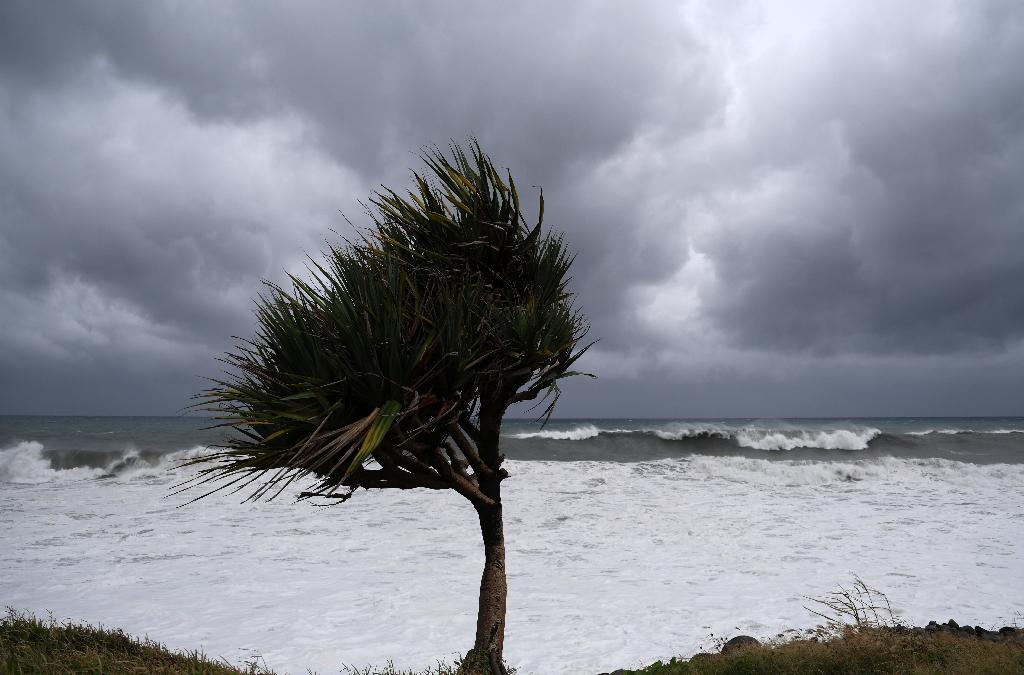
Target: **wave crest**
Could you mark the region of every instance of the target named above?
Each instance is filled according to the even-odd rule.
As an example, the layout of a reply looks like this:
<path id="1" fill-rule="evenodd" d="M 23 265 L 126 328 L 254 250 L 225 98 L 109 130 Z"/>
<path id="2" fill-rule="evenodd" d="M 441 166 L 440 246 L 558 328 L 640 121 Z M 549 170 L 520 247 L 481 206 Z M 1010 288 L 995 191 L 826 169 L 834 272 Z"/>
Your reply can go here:
<path id="1" fill-rule="evenodd" d="M 178 472 L 183 462 L 209 452 L 205 446 L 199 446 L 159 456 L 154 463 L 142 458 L 136 450 L 129 450 L 100 467 L 94 466 L 77 466 L 66 468 L 55 468 L 50 459 L 44 456 L 44 445 L 36 441 L 25 441 L 0 450 L 0 483 L 33 484 L 115 478 L 125 480 L 164 477 Z"/>
<path id="2" fill-rule="evenodd" d="M 831 429 L 794 429 L 759 427 L 752 426 L 737 428 L 713 424 L 687 424 L 681 423 L 655 427 L 634 429 L 602 428 L 592 424 L 581 424 L 570 429 L 512 433 L 509 437 L 517 439 L 539 439 L 569 441 L 584 441 L 602 436 L 609 437 L 640 435 L 654 437 L 664 441 L 682 441 L 715 440 L 730 441 L 739 447 L 770 451 L 782 451 L 800 448 L 812 448 L 830 450 L 864 450 L 872 440 L 882 434 L 881 430 L 871 427 L 862 427 Z"/>
<path id="3" fill-rule="evenodd" d="M 103 472 L 101 468 L 77 467 L 66 469 L 54 469 L 49 459 L 43 456 L 43 445 L 37 441 L 18 442 L 12 447 L 0 450 L 0 482 L 23 484 L 35 484 L 73 480 L 80 480 L 99 477 Z"/>
<path id="4" fill-rule="evenodd" d="M 586 424 L 567 430 L 543 430 L 535 432 L 524 432 L 512 434 L 509 437 L 520 439 L 526 439 L 537 438 L 555 440 L 584 440 L 596 437 L 602 434 L 628 432 L 625 430 L 604 430 L 600 429 L 594 425 Z"/>
<path id="5" fill-rule="evenodd" d="M 739 446 L 762 450 L 791 450 L 797 448 L 817 448 L 829 450 L 863 450 L 867 448 L 870 441 L 881 434 L 881 430 L 874 428 L 865 428 L 860 430 L 849 429 L 790 431 L 782 431 L 743 429 L 736 433 L 735 438 Z"/>

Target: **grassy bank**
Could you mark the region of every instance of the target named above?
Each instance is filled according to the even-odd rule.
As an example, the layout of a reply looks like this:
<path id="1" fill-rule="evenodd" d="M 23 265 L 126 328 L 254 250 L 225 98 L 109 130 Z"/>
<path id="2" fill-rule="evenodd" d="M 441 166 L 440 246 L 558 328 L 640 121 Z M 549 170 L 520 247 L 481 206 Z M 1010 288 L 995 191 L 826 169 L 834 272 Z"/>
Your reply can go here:
<path id="1" fill-rule="evenodd" d="M 4 675 L 20 674 L 51 674 L 140 675 L 144 674 L 165 675 L 273 675 L 254 663 L 241 669 L 209 659 L 199 652 L 172 652 L 155 642 L 134 638 L 119 630 L 44 620 L 9 610 L 0 623 L 0 670 Z"/>
<path id="2" fill-rule="evenodd" d="M 154 641 L 132 637 L 120 630 L 82 624 L 60 623 L 52 619 L 44 620 L 9 609 L 0 622 L 0 675 L 80 675 L 276 675 L 257 660 L 238 668 L 221 660 L 212 659 L 197 651 L 175 652 Z M 349 675 L 464 675 L 459 666 L 441 664 L 436 668 L 414 673 L 397 670 L 389 666 L 365 669 L 348 668 L 341 671 Z"/>
<path id="3" fill-rule="evenodd" d="M 943 633 L 920 634 L 888 628 L 850 628 L 829 640 L 797 640 L 774 646 L 768 645 L 736 650 L 730 654 L 701 655 L 687 661 L 675 660 L 668 663 L 659 662 L 641 670 L 631 671 L 616 671 L 614 675 L 811 675 L 826 674 L 845 675 L 906 674 L 965 675 L 986 674 L 997 675 L 1024 674 L 1024 645 L 1017 642 L 994 642 Z"/>
<path id="4" fill-rule="evenodd" d="M 835 634 L 831 639 L 797 640 L 778 645 L 758 645 L 724 654 L 704 654 L 687 661 L 659 662 L 641 670 L 615 670 L 613 675 L 819 675 L 917 674 L 968 675 L 981 674 L 1004 675 L 1024 672 L 1024 643 L 1017 641 L 995 642 L 941 632 L 922 634 L 908 630 L 869 627 L 848 628 Z M 75 624 L 62 624 L 10 611 L 0 622 L 0 674 L 77 673 L 113 675 L 159 674 L 218 675 L 274 675 L 257 662 L 239 668 L 208 658 L 197 652 L 175 653 L 152 641 L 135 639 L 120 631 Z M 416 674 L 388 667 L 348 671 L 349 675 L 463 675 L 459 666 L 443 666 Z"/>

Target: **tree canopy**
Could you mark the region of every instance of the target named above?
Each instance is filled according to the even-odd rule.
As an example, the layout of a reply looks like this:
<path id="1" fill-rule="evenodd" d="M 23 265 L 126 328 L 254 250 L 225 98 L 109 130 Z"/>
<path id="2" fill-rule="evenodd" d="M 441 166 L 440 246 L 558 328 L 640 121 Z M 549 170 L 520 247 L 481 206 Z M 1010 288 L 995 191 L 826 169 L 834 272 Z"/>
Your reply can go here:
<path id="1" fill-rule="evenodd" d="M 415 189 L 404 194 L 385 188 L 371 196 L 369 210 L 374 225 L 359 240 L 329 247 L 321 260 L 310 259 L 307 278 L 289 274 L 290 286 L 269 284 L 257 302 L 257 332 L 225 356 L 229 371 L 201 396 L 201 404 L 238 432 L 216 453 L 206 457 L 202 480 L 231 476 L 214 489 L 254 487 L 250 499 L 273 498 L 295 480 L 315 475 L 317 483 L 303 495 L 339 496 L 343 487 L 455 489 L 475 503 L 488 501 L 479 489 L 479 476 L 501 469 L 487 466 L 475 446 L 480 432 L 473 420 L 484 410 L 505 409 L 513 403 L 546 395 L 548 415 L 559 395 L 558 379 L 575 374 L 570 368 L 587 347 L 579 344 L 589 328 L 566 285 L 572 259 L 560 235 L 542 232 L 544 201 L 540 193 L 536 224 L 528 225 L 513 178 L 498 171 L 475 140 L 466 151 L 454 144 L 447 155 L 436 149 L 423 153 L 426 170 L 414 175 Z"/>

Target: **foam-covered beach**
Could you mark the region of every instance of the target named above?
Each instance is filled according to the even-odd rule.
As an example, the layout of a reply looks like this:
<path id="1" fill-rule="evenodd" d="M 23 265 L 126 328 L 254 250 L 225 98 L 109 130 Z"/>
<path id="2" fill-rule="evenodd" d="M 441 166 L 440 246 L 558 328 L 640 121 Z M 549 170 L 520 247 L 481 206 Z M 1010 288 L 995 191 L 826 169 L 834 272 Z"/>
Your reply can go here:
<path id="1" fill-rule="evenodd" d="M 1024 482 L 1024 420 L 919 421 L 575 421 L 554 423 L 545 429 L 519 422 L 505 423 L 510 479 L 506 482 L 509 594 L 507 658 L 525 673 L 580 673 L 640 664 L 708 647 L 716 637 L 744 633 L 761 637 L 816 624 L 803 595 L 824 595 L 856 574 L 888 594 L 898 616 L 914 624 L 949 615 L 997 626 L 1019 621 L 1024 595 L 1016 581 L 1024 570 L 1024 517 L 1019 492 Z M 74 433 L 72 418 L 57 418 L 56 426 L 37 428 L 39 440 L 13 440 L 32 422 L 8 423 L 0 456 L 0 520 L 6 542 L 0 557 L 0 604 L 111 625 L 165 642 L 172 648 L 197 648 L 237 663 L 257 651 L 278 672 L 332 671 L 341 665 L 385 662 L 420 668 L 465 651 L 474 622 L 481 555 L 472 507 L 454 495 L 407 491 L 362 492 L 343 505 L 321 509 L 284 498 L 271 503 L 241 504 L 239 495 L 219 495 L 179 509 L 189 495 L 170 496 L 170 487 L 190 474 L 174 466 L 203 450 L 201 444 L 172 450 L 175 441 L 199 441 L 194 420 L 178 419 L 159 432 L 144 418 L 78 418 L 82 433 Z M 752 437 L 864 439 L 863 447 L 762 449 L 737 444 L 736 428 Z M 573 459 L 535 460 L 531 451 Z"/>

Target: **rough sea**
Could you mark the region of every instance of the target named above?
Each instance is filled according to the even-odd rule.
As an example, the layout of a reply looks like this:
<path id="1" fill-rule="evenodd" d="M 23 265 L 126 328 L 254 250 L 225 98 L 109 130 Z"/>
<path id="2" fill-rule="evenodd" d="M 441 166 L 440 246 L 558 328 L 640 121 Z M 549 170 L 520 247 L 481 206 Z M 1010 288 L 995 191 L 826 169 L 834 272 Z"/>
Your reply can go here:
<path id="1" fill-rule="evenodd" d="M 506 420 L 503 434 L 511 477 L 504 486 L 509 598 L 506 656 L 525 675 L 591 674 L 711 649 L 718 638 L 747 634 L 762 638 L 817 625 L 811 600 L 859 578 L 886 594 L 897 617 L 913 624 L 949 619 L 994 627 L 1024 623 L 1024 418 L 741 420 L 557 420 L 546 425 Z M 195 418 L 30 417 L 0 416 L 0 605 L 124 629 L 180 649 L 196 649 L 238 663 L 257 655 L 280 673 L 337 673 L 343 664 L 424 667 L 453 658 L 472 644 L 482 551 L 474 511 L 458 494 L 423 491 L 362 491 L 344 505 L 319 507 L 283 496 L 271 503 L 242 503 L 242 495 L 219 494 L 183 507 L 195 493 L 172 495 L 172 487 L 192 474 L 178 465 L 218 439 Z"/>

